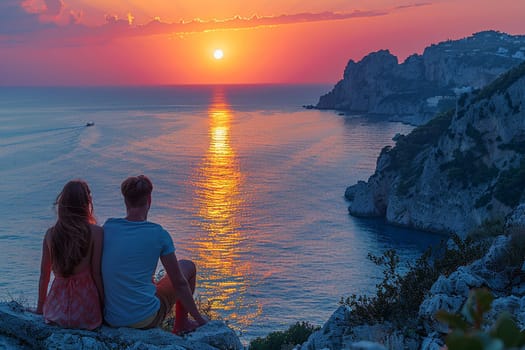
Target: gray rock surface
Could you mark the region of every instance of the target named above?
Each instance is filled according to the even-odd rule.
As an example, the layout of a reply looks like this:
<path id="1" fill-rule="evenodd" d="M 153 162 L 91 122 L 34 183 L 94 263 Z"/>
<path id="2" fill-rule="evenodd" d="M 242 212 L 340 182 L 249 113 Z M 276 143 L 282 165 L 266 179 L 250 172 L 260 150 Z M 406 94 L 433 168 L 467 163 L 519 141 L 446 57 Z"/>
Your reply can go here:
<path id="1" fill-rule="evenodd" d="M 27 311 L 16 302 L 0 303 L 0 348 L 11 349 L 86 349 L 94 350 L 119 349 L 140 350 L 144 349 L 197 350 L 239 350 L 244 349 L 235 332 L 219 321 L 212 321 L 193 332 L 183 337 L 178 336 L 158 328 L 149 330 L 139 330 L 127 328 L 112 328 L 103 326 L 94 331 L 90 331 L 67 329 L 45 324 L 42 317 Z"/>
<path id="2" fill-rule="evenodd" d="M 300 348 L 300 350 L 311 350 L 328 349 L 332 350 L 339 349 L 343 349 L 345 342 L 344 338 L 349 334 L 346 334 L 349 329 L 348 324 L 348 318 L 350 311 L 348 307 L 344 306 L 340 306 L 331 316 L 327 322 L 324 325 L 321 330 L 314 332 L 304 344 Z"/>
<path id="3" fill-rule="evenodd" d="M 525 234 L 525 204 L 520 204 L 510 213 L 506 220 L 504 230 L 505 234 Z"/>
<path id="4" fill-rule="evenodd" d="M 380 344 L 368 341 L 358 341 L 360 342 L 355 342 L 351 344 L 346 348 L 349 350 L 387 350 L 387 348 Z"/>
<path id="5" fill-rule="evenodd" d="M 508 296 L 508 285 L 511 279 L 511 271 L 506 271 L 506 266 L 501 263 L 508 251 L 510 240 L 509 236 L 499 236 L 493 243 L 488 252 L 484 257 L 467 266 L 460 267 L 448 277 L 442 276 L 437 280 L 431 288 L 429 295 L 422 303 L 419 310 L 419 315 L 421 319 L 430 333 L 437 331 L 443 334 L 447 332 L 449 328 L 435 320 L 434 316 L 438 310 L 443 310 L 454 313 L 459 312 L 467 299 L 471 289 L 483 287 L 489 288 L 496 295 L 495 306 L 500 302 L 497 301 L 500 296 L 504 298 Z"/>
<path id="6" fill-rule="evenodd" d="M 468 288 L 486 287 L 495 295 L 491 311 L 484 315 L 488 325 L 492 324 L 503 311 L 508 312 L 513 315 L 520 328 L 525 328 L 525 281 L 520 280 L 514 281 L 512 272 L 505 263 L 512 242 L 509 236 L 498 236 L 485 256 L 466 267 L 462 267 L 447 277 L 441 276 L 433 286 L 429 295 L 420 306 L 419 314 L 429 334 L 422 344 L 422 349 L 436 349 L 435 344 L 442 344 L 444 335 L 448 332 L 448 328 L 434 319 L 434 315 L 439 310 L 444 310 L 454 313 L 459 312 L 468 298 Z"/>

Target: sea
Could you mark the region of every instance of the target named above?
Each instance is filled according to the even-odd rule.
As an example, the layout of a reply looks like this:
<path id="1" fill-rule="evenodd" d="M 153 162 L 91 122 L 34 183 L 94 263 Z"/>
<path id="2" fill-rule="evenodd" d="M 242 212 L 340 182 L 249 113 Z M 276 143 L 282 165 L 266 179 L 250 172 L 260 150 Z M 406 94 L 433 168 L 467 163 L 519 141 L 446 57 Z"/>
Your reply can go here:
<path id="1" fill-rule="evenodd" d="M 319 97 L 331 89 L 326 85 L 233 85 L 227 86 L 69 87 L 0 87 L 0 300 L 21 300 L 30 307 L 36 304 L 43 233 L 57 220 L 53 203 L 66 181 L 79 178 L 88 182 L 93 196 L 95 214 L 100 225 L 108 218 L 126 216 L 119 185 L 127 176 L 145 174 L 154 182 L 153 202 L 149 218 L 169 231 L 175 243 L 177 258 L 194 260 L 198 269 L 196 300 L 214 316 L 227 321 L 245 343 L 301 321 L 321 326 L 337 308 L 341 298 L 354 294 L 370 295 L 382 278 L 382 269 L 367 258 L 368 254 L 378 255 L 395 248 L 404 263 L 414 261 L 427 247 L 437 245 L 445 237 L 387 225 L 380 219 L 355 218 L 349 215 L 344 195 L 346 187 L 373 175 L 380 149 L 393 143 L 395 134 L 408 134 L 414 126 L 370 117 L 307 109 L 301 106 L 316 103 Z"/>

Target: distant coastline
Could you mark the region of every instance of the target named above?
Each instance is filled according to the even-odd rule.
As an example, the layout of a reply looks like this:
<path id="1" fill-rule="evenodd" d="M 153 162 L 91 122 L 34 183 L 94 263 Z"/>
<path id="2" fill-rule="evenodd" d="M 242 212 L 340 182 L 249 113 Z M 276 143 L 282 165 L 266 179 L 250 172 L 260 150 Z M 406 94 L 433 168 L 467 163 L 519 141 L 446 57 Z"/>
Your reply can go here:
<path id="1" fill-rule="evenodd" d="M 495 31 L 483 31 L 459 40 L 449 40 L 428 46 L 421 55 L 414 54 L 401 63 L 387 50 L 381 50 L 367 55 L 359 62 L 349 61 L 344 71 L 343 78 L 326 94 L 321 96 L 317 104 L 304 105 L 305 108 L 322 110 L 329 109 L 342 113 L 347 112 L 353 114 L 388 115 L 394 121 L 401 121 L 414 125 L 421 125 L 428 121 L 436 114 L 452 108 L 460 94 L 484 87 L 501 74 L 525 60 L 525 35 L 512 35 Z"/>

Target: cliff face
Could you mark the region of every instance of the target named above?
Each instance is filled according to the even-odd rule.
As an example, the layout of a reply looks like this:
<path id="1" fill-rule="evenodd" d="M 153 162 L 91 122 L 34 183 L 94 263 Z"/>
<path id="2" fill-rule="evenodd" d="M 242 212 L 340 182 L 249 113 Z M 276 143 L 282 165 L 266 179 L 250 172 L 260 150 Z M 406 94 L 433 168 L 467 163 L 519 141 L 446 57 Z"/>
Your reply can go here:
<path id="1" fill-rule="evenodd" d="M 399 137 L 394 148 L 385 147 L 378 158 L 376 170 L 366 183 L 362 181 L 346 189 L 345 197 L 350 201 L 349 212 L 354 215 L 384 217 L 391 223 L 430 231 L 451 232 L 464 236 L 473 229 L 484 224 L 502 222 L 505 216 L 523 200 L 522 195 L 525 188 L 525 62 L 482 89 L 460 96 L 454 110 L 438 116 L 426 124 L 416 128 L 408 135 Z"/>
<path id="2" fill-rule="evenodd" d="M 422 124 L 427 121 L 437 112 L 454 104 L 459 93 L 471 89 L 483 87 L 504 72 L 525 60 L 525 36 L 513 36 L 492 31 L 476 33 L 465 39 L 444 42 L 425 48 L 423 55 L 411 55 L 402 64 L 398 64 L 397 57 L 386 50 L 371 53 L 358 62 L 350 60 L 345 69 L 343 77 L 330 92 L 320 98 L 316 108 L 344 110 L 352 112 L 389 115 L 394 119 L 416 124 Z"/>

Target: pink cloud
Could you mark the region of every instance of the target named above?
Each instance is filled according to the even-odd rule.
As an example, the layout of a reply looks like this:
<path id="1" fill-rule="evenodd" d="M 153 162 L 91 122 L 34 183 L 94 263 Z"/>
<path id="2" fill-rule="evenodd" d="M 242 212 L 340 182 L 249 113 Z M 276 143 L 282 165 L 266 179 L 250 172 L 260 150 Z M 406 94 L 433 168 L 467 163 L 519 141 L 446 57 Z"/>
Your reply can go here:
<path id="1" fill-rule="evenodd" d="M 105 42 L 119 37 L 144 36 L 162 34 L 187 34 L 214 30 L 245 29 L 313 22 L 334 21 L 383 16 L 392 12 L 409 8 L 430 5 L 430 3 L 419 3 L 382 10 L 373 10 L 367 11 L 357 10 L 349 12 L 329 12 L 286 14 L 275 16 L 260 16 L 254 15 L 250 17 L 235 16 L 230 18 L 205 20 L 196 19 L 186 22 L 164 22 L 157 18 L 147 23 L 140 25 L 135 24 L 127 18 L 121 19 L 114 15 L 106 15 L 106 23 L 100 26 L 93 27 L 80 23 L 82 14 L 71 11 L 67 15 L 64 0 L 43 0 L 45 6 L 39 8 L 33 0 L 26 0 L 22 2 L 14 0 L 1 0 L 5 1 L 0 7 L 0 46 L 11 46 L 26 43 L 41 45 L 72 45 L 80 39 L 92 41 L 101 41 Z M 65 15 L 61 25 L 49 21 L 53 18 L 58 19 L 60 15 Z M 11 18 L 5 18 L 5 13 L 10 14 Z M 21 23 L 24 29 L 20 30 Z"/>
<path id="2" fill-rule="evenodd" d="M 55 17 L 60 15 L 64 7 L 64 2 L 61 0 L 45 0 L 46 9 L 44 13 L 44 14 Z"/>

